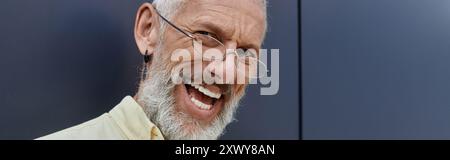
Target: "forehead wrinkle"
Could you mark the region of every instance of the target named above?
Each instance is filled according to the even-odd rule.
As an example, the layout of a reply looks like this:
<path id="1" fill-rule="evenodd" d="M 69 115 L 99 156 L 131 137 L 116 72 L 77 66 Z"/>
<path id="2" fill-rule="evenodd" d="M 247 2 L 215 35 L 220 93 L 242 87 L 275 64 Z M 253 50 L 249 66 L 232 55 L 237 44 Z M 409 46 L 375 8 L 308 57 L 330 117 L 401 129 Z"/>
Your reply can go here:
<path id="1" fill-rule="evenodd" d="M 225 40 L 235 40 L 240 45 L 256 47 L 260 47 L 262 43 L 262 39 L 265 31 L 265 17 L 260 7 L 243 8 L 246 6 L 237 6 L 233 4 L 225 3 L 227 1 L 210 1 L 194 0 L 189 3 L 182 9 L 185 13 L 186 11 L 192 15 L 179 16 L 176 18 L 188 18 L 185 24 L 188 29 L 204 29 L 217 32 L 215 33 Z M 189 9 L 195 5 L 195 12 L 190 12 Z M 218 27 L 219 31 L 215 30 L 207 25 Z M 221 33 L 216 33 L 220 31 Z"/>
<path id="2" fill-rule="evenodd" d="M 262 43 L 262 38 L 264 30 L 264 25 L 260 24 L 257 20 L 252 19 L 252 17 L 248 15 L 244 15 L 236 18 L 225 16 L 219 16 L 225 18 L 220 18 L 209 15 L 204 15 L 197 17 L 191 22 L 193 26 L 202 27 L 206 27 L 210 25 L 218 27 L 221 31 L 221 33 L 217 33 L 223 38 L 229 40 L 236 40 L 239 45 L 243 45 L 247 48 L 251 48 L 258 49 Z"/>
<path id="3" fill-rule="evenodd" d="M 233 28 L 233 31 L 229 34 L 233 34 L 232 38 L 238 39 L 242 39 L 243 36 L 248 35 L 256 35 L 250 39 L 262 39 L 263 34 L 265 30 L 265 19 L 264 12 L 258 7 L 250 9 L 239 7 L 223 5 L 216 5 L 218 6 L 208 8 L 208 10 L 212 11 L 213 13 L 217 13 L 218 16 L 222 16 L 226 18 L 226 20 L 220 20 L 219 22 L 225 21 L 227 26 L 232 26 L 229 28 Z M 232 12 L 225 12 L 219 9 L 228 9 Z M 216 18 L 212 20 L 218 20 Z M 262 33 L 258 33 L 259 30 Z M 251 34 L 255 32 L 257 34 Z"/>
<path id="4" fill-rule="evenodd" d="M 257 7 L 245 8 L 245 6 L 238 6 L 223 4 L 216 5 L 218 6 L 207 8 L 219 15 L 227 15 L 223 16 L 229 19 L 225 20 L 230 27 L 234 30 L 229 34 L 233 34 L 228 37 L 237 41 L 238 45 L 242 45 L 248 48 L 250 46 L 251 48 L 258 49 L 262 44 L 262 39 L 264 35 L 265 29 L 265 18 L 264 11 Z M 224 12 L 220 9 L 228 10 L 228 12 Z"/>
<path id="5" fill-rule="evenodd" d="M 224 38 L 232 37 L 232 35 L 234 35 L 235 30 L 236 30 L 234 26 L 233 27 L 231 22 L 230 24 L 232 18 L 221 16 L 223 17 L 218 17 L 206 14 L 205 15 L 201 15 L 197 17 L 196 17 L 190 22 L 191 26 L 203 29 L 208 29 L 212 30 L 216 32 L 221 32 L 215 34 L 219 34 Z"/>

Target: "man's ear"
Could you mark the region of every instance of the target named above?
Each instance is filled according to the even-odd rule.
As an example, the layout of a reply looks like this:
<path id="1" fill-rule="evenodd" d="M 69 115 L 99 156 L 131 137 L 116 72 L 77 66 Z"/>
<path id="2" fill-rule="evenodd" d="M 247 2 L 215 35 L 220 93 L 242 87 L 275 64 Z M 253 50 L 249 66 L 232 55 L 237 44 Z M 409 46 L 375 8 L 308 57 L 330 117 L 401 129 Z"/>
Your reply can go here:
<path id="1" fill-rule="evenodd" d="M 147 51 L 149 55 L 153 54 L 159 38 L 159 18 L 154 7 L 149 3 L 143 3 L 139 8 L 137 12 L 134 31 L 135 40 L 139 50 L 142 55 L 144 55 Z"/>

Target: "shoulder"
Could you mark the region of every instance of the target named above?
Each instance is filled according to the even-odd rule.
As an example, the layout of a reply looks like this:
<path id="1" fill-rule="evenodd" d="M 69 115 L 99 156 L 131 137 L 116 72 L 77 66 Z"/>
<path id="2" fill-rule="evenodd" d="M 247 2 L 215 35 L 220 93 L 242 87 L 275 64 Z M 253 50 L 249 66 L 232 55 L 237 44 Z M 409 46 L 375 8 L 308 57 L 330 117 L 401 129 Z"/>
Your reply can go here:
<path id="1" fill-rule="evenodd" d="M 121 131 L 112 119 L 108 113 L 106 113 L 96 118 L 78 125 L 73 127 L 68 128 L 52 134 L 42 137 L 35 139 L 38 140 L 89 140 L 112 139 L 124 139 L 125 137 Z"/>

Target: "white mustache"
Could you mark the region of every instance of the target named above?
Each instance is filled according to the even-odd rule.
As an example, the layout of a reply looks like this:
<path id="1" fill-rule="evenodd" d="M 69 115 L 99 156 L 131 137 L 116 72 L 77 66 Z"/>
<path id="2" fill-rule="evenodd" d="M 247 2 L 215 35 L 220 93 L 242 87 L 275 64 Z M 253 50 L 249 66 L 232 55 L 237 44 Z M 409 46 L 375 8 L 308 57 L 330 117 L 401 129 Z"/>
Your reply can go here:
<path id="1" fill-rule="evenodd" d="M 203 77 L 201 72 L 190 74 L 192 75 L 185 75 L 181 72 L 179 73 L 182 79 L 182 82 L 185 84 L 203 84 L 203 80 L 214 80 L 213 78 L 207 79 L 209 78 Z M 216 84 L 212 83 L 214 84 L 208 84 L 211 85 L 218 85 L 218 87 L 222 89 L 224 95 L 225 94 L 230 94 L 231 92 L 232 85 L 228 84 Z"/>

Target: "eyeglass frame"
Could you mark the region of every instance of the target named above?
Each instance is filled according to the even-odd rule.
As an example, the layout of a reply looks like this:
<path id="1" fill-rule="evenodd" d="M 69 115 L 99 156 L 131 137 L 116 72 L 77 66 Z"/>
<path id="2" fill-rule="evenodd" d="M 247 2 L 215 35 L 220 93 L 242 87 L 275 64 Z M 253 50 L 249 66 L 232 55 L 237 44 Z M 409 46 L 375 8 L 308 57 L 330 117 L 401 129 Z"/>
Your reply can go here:
<path id="1" fill-rule="evenodd" d="M 180 28 L 176 25 L 163 16 L 162 16 L 158 10 L 155 10 L 155 11 L 160 18 L 167 23 L 172 27 L 186 36 L 192 39 L 194 44 L 194 41 L 199 41 L 193 36 L 194 34 L 195 33 L 191 33 Z M 225 46 L 222 42 L 217 39 L 213 37 L 208 35 L 203 35 L 215 41 L 219 44 L 225 47 Z M 232 54 L 233 54 L 239 58 L 241 58 L 238 54 L 236 50 L 234 50 L 232 51 L 234 52 L 225 54 L 225 55 Z M 267 66 L 262 62 L 259 60 L 256 61 L 260 63 L 264 66 L 266 74 L 268 72 L 267 70 Z M 246 58 L 251 58 L 253 57 L 245 56 L 243 57 Z M 255 54 L 256 60 L 257 58 L 259 56 Z M 193 46 L 195 45 L 193 44 L 192 44 Z"/>

